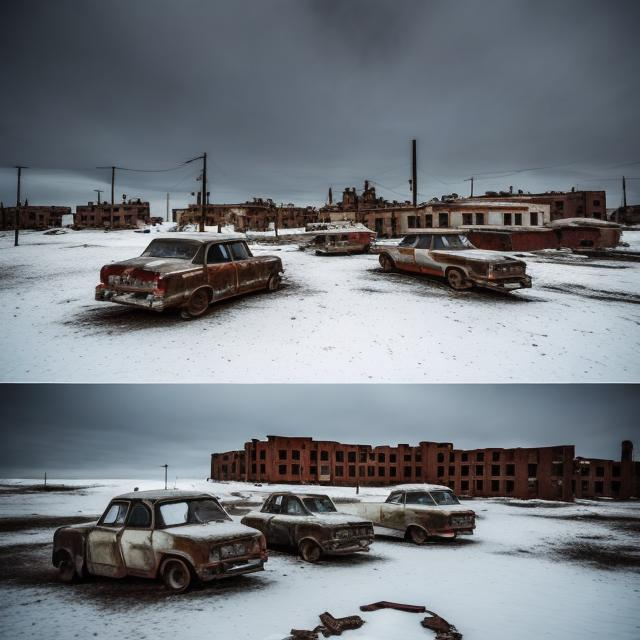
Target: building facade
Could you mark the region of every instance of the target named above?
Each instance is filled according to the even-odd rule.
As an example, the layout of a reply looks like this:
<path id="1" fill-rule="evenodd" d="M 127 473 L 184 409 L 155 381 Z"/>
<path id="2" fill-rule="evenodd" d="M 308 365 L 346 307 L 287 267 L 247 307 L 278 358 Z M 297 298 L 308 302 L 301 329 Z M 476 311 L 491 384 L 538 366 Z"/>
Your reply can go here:
<path id="1" fill-rule="evenodd" d="M 111 204 L 106 202 L 98 203 L 90 202 L 86 205 L 77 205 L 73 225 L 77 228 L 109 228 L 113 225 L 113 229 L 122 228 L 133 228 L 151 223 L 155 219 L 151 218 L 149 202 L 136 199 L 114 204 L 112 209 Z M 162 217 L 156 220 L 162 221 Z"/>
<path id="2" fill-rule="evenodd" d="M 61 227 L 63 216 L 71 214 L 71 208 L 62 206 L 36 206 L 27 204 L 18 208 L 19 213 L 18 218 L 19 229 L 44 229 L 52 227 Z M 0 222 L 2 230 L 12 229 L 15 227 L 16 215 L 16 207 L 8 207 L 0 206 Z"/>
<path id="3" fill-rule="evenodd" d="M 266 441 L 254 440 L 247 442 L 242 450 L 211 454 L 211 479 L 275 483 L 328 484 L 342 486 L 379 486 L 422 482 L 446 485 L 459 495 L 473 497 L 503 496 L 526 499 L 571 500 L 575 497 L 608 497 L 622 499 L 640 495 L 640 463 L 632 461 L 632 443 L 624 441 L 621 462 L 575 458 L 574 445 L 532 448 L 492 448 L 468 450 L 456 450 L 451 443 L 422 442 L 417 445 L 377 446 L 320 441 L 307 437 L 268 436 Z"/>

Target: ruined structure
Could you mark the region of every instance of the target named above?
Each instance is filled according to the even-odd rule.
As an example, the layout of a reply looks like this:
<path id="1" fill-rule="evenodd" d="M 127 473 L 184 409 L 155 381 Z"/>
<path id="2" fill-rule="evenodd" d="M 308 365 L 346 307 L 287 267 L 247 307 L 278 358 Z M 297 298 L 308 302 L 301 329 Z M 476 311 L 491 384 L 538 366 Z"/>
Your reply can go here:
<path id="1" fill-rule="evenodd" d="M 52 227 L 61 227 L 63 215 L 71 215 L 71 208 L 63 206 L 38 206 L 30 205 L 26 204 L 18 208 L 19 213 L 18 218 L 18 224 L 20 229 L 44 229 Z M 2 230 L 14 229 L 16 220 L 16 207 L 8 207 L 0 206 L 0 224 Z"/>
<path id="2" fill-rule="evenodd" d="M 98 203 L 90 202 L 86 205 L 77 205 L 74 220 L 75 228 L 110 228 L 112 224 L 114 229 L 132 228 L 149 224 L 153 221 L 161 222 L 163 218 L 151 218 L 149 202 L 138 199 L 130 200 L 113 204 L 113 213 L 111 204 L 106 202 Z"/>
<path id="3" fill-rule="evenodd" d="M 375 446 L 314 440 L 309 437 L 287 437 L 270 435 L 265 442 L 255 439 L 245 443 L 243 450 L 211 454 L 211 479 L 280 483 L 313 483 L 346 486 L 368 485 L 379 486 L 422 482 L 445 485 L 461 496 L 532 498 L 555 500 L 571 500 L 575 497 L 588 498 L 607 497 L 621 499 L 640 496 L 640 462 L 633 462 L 633 444 L 628 441 L 623 442 L 621 461 L 576 459 L 573 445 L 531 448 L 457 450 L 451 443 L 420 442 L 416 447 L 406 444 Z"/>

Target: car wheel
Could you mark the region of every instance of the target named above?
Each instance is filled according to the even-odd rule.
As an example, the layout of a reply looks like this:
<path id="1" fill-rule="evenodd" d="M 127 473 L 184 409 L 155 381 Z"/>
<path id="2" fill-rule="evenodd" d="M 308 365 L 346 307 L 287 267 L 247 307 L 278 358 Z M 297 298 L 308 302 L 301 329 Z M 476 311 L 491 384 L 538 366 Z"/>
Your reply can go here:
<path id="1" fill-rule="evenodd" d="M 306 540 L 301 542 L 299 546 L 299 551 L 300 555 L 304 561 L 308 562 L 313 563 L 317 562 L 320 558 L 321 554 L 321 549 L 316 543 L 311 540 Z"/>
<path id="2" fill-rule="evenodd" d="M 267 286 L 267 291 L 272 292 L 279 290 L 281 283 L 281 278 L 280 274 L 276 273 L 276 274 L 271 275 L 268 281 Z"/>
<path id="3" fill-rule="evenodd" d="M 190 587 L 192 579 L 192 574 L 190 568 L 185 561 L 178 558 L 172 558 L 165 561 L 162 566 L 161 573 L 164 584 L 168 589 L 175 593 L 181 593 L 186 591 Z"/>
<path id="4" fill-rule="evenodd" d="M 392 258 L 386 254 L 381 254 L 379 260 L 381 267 L 384 272 L 391 272 L 395 270 L 395 264 Z"/>
<path id="5" fill-rule="evenodd" d="M 187 305 L 186 309 L 188 316 L 194 318 L 203 315 L 208 309 L 210 300 L 209 298 L 209 294 L 206 289 L 198 289 L 192 293 Z"/>
<path id="6" fill-rule="evenodd" d="M 466 277 L 462 271 L 458 269 L 449 269 L 446 273 L 446 278 L 449 285 L 452 289 L 457 290 L 462 290 L 470 288 L 466 278 Z"/>
<path id="7" fill-rule="evenodd" d="M 60 554 L 60 559 L 58 567 L 58 574 L 61 581 L 65 583 L 71 583 L 76 579 L 77 575 L 72 557 L 67 551 L 62 551 Z"/>
<path id="8" fill-rule="evenodd" d="M 411 541 L 412 542 L 417 545 L 421 545 L 425 543 L 428 537 L 427 532 L 423 529 L 414 526 L 409 528 L 408 532 L 408 536 Z"/>

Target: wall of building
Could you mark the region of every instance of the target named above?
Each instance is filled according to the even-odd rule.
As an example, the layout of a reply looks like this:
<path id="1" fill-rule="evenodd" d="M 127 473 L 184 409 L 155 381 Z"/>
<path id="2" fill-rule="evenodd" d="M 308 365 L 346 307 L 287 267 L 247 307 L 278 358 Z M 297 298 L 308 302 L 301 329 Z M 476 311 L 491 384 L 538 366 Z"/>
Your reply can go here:
<path id="1" fill-rule="evenodd" d="M 77 205 L 74 220 L 74 225 L 79 228 L 110 227 L 113 219 L 113 228 L 131 228 L 151 223 L 150 206 L 148 202 L 137 200 L 130 200 L 122 203 L 115 203 L 113 207 L 113 215 L 110 203 L 96 203 L 90 202 L 86 205 Z"/>
<path id="2" fill-rule="evenodd" d="M 531 448 L 492 448 L 468 450 L 456 450 L 451 443 L 422 442 L 417 445 L 377 446 L 320 441 L 305 437 L 268 436 L 266 441 L 253 440 L 246 443 L 243 450 L 211 454 L 211 478 L 217 480 L 236 480 L 252 482 L 328 484 L 342 486 L 379 486 L 418 482 L 434 483 L 449 486 L 459 495 L 480 497 L 503 496 L 526 499 L 570 500 L 574 497 L 610 497 L 622 499 L 640 495 L 640 463 L 633 462 L 628 443 L 623 443 L 623 454 L 620 462 L 576 458 L 574 445 Z"/>
<path id="3" fill-rule="evenodd" d="M 63 215 L 71 215 L 71 208 L 59 206 L 46 206 L 26 205 L 19 208 L 19 227 L 22 229 L 44 229 L 52 227 L 61 227 Z M 16 207 L 0 207 L 0 225 L 3 230 L 13 229 L 15 227 L 16 213 Z"/>

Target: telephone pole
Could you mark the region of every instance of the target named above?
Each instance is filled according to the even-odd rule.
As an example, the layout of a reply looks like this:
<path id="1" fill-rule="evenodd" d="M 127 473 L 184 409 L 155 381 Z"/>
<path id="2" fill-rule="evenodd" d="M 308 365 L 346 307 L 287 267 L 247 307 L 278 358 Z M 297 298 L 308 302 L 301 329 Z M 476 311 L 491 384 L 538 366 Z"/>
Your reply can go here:
<path id="1" fill-rule="evenodd" d="M 413 206 L 415 209 L 417 206 L 417 194 L 418 190 L 417 179 L 417 143 L 414 138 L 412 141 L 412 184 Z"/>
<path id="2" fill-rule="evenodd" d="M 20 211 L 21 205 L 21 170 L 28 167 L 16 166 L 17 172 L 17 198 L 15 218 L 14 246 L 18 246 L 19 242 Z"/>
<path id="3" fill-rule="evenodd" d="M 105 192 L 103 191 L 105 190 L 95 189 L 94 188 L 95 193 L 96 191 L 98 195 L 98 200 L 97 204 L 100 205 L 101 203 L 101 193 Z"/>
<path id="4" fill-rule="evenodd" d="M 201 217 L 199 231 L 204 233 L 205 229 L 205 214 L 207 198 L 207 153 L 205 152 L 202 157 L 203 161 L 202 186 L 201 209 Z"/>
<path id="5" fill-rule="evenodd" d="M 101 166 L 97 169 L 111 169 L 111 199 L 110 222 L 110 229 L 113 229 L 114 201 L 115 185 L 115 171 L 117 167 L 113 166 Z"/>
<path id="6" fill-rule="evenodd" d="M 464 180 L 466 181 L 470 181 L 471 186 L 470 197 L 472 198 L 474 194 L 474 177 L 473 176 Z"/>
<path id="7" fill-rule="evenodd" d="M 623 205 L 626 210 L 627 204 L 626 183 L 626 179 L 624 175 L 622 178 L 623 199 Z"/>
<path id="8" fill-rule="evenodd" d="M 166 195 L 166 221 L 169 222 L 170 220 L 169 216 L 170 208 L 170 195 L 168 192 Z"/>
<path id="9" fill-rule="evenodd" d="M 165 465 L 161 465 L 164 469 L 164 489 L 167 490 L 167 478 L 168 464 L 163 464 Z"/>

